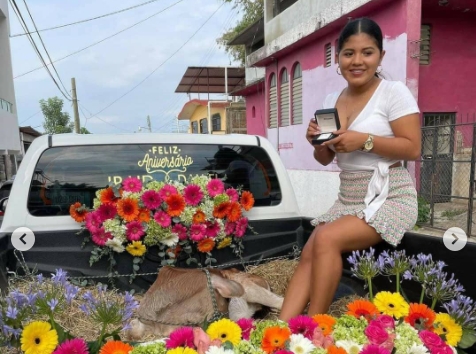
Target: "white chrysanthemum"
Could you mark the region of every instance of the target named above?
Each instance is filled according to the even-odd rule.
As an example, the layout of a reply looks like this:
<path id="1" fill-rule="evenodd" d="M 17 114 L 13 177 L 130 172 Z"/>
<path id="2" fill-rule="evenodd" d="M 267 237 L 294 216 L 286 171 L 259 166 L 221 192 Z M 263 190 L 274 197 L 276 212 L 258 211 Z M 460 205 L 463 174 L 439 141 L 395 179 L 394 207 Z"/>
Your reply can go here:
<path id="1" fill-rule="evenodd" d="M 296 354 L 309 354 L 315 347 L 313 343 L 308 339 L 301 334 L 292 334 L 290 337 L 289 349 Z"/>
<path id="2" fill-rule="evenodd" d="M 163 245 L 164 244 L 169 247 L 173 247 L 174 246 L 178 243 L 179 239 L 177 234 L 169 232 L 166 236 L 166 237 L 161 238 L 160 241 Z"/>
<path id="3" fill-rule="evenodd" d="M 207 354 L 232 354 L 234 353 L 233 350 L 229 349 L 225 349 L 224 347 L 210 346 L 208 350 L 204 353 Z"/>
<path id="4" fill-rule="evenodd" d="M 408 350 L 407 353 L 410 354 L 428 354 L 429 352 L 427 348 L 423 345 L 414 343 Z"/>
<path id="5" fill-rule="evenodd" d="M 122 241 L 117 238 L 113 238 L 106 241 L 106 245 L 112 249 L 114 251 L 118 253 L 120 253 L 124 252 L 125 249 L 123 245 L 122 246 Z"/>
<path id="6" fill-rule="evenodd" d="M 334 344 L 338 347 L 342 348 L 349 354 L 357 354 L 362 350 L 363 346 L 364 345 L 359 345 L 359 344 L 353 341 L 349 340 L 339 340 Z"/>

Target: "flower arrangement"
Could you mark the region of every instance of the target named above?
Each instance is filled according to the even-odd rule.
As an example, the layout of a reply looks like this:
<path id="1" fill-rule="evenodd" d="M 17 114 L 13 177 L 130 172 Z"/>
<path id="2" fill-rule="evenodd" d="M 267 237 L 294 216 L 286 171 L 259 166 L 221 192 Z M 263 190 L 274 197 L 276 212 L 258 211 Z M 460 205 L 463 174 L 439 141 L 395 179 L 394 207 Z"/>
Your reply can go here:
<path id="1" fill-rule="evenodd" d="M 17 288 L 0 297 L 0 347 L 21 349 L 24 354 L 91 354 L 128 353 L 133 347 L 128 344 L 120 342 L 120 334 L 127 329 L 128 323 L 138 305 L 131 293 L 118 294 L 110 291 L 103 285 L 99 285 L 94 289 L 89 290 L 81 289 L 68 281 L 66 272 L 58 269 L 49 279 L 37 274 L 21 291 Z M 59 323 L 58 318 L 78 310 L 98 326 L 94 328 L 97 334 L 95 340 L 87 341 L 70 333 L 67 325 Z M 126 350 L 119 349 L 115 351 L 110 348 L 126 348 Z"/>
<path id="2" fill-rule="evenodd" d="M 137 272 L 145 254 L 150 247 L 157 246 L 162 265 L 170 265 L 175 264 L 180 255 L 185 255 L 187 264 L 200 263 L 194 255 L 205 254 L 205 266 L 217 262 L 212 256 L 212 251 L 230 247 L 238 257 L 244 249 L 242 239 L 247 229 L 251 229 L 248 224 L 248 218 L 243 215 L 253 207 L 254 199 L 251 192 L 233 188 L 227 188 L 220 179 L 197 175 L 191 177 L 184 183 L 176 181 L 164 182 L 153 181 L 144 186 L 138 178 L 131 177 L 124 180 L 120 187 L 110 187 L 97 191 L 91 211 L 78 202 L 70 206 L 70 214 L 76 221 L 82 223 L 89 232 L 84 244 L 91 241 L 94 245 L 90 260 L 91 265 L 105 256 L 109 256 L 111 267 L 115 265 L 114 254 L 128 252 L 133 258 L 133 270 Z"/>
<path id="3" fill-rule="evenodd" d="M 235 322 L 228 319 L 221 319 L 212 323 L 204 329 L 187 327 L 178 328 L 164 341 L 134 348 L 131 353 L 138 354 L 150 353 L 171 354 L 401 354 L 447 354 L 464 353 L 463 349 L 471 347 L 476 341 L 476 305 L 472 299 L 462 295 L 463 289 L 456 279 L 443 271 L 444 263 L 433 261 L 431 256 L 422 254 L 411 257 L 406 256 L 405 251 L 382 252 L 379 257 L 375 257 L 375 251 L 371 249 L 363 253 L 355 252 L 348 259 L 352 267 L 353 275 L 366 281 L 369 291 L 369 298 L 355 300 L 347 304 L 345 313 L 337 317 L 326 314 L 319 314 L 312 316 L 299 315 L 286 322 L 278 320 L 263 320 L 241 319 Z M 405 298 L 400 285 L 402 279 L 413 280 L 421 283 L 422 291 L 419 302 L 409 302 Z M 372 291 L 372 280 L 378 275 L 391 276 L 397 278 L 395 292 L 381 291 L 374 295 Z M 437 305 L 441 307 L 440 311 L 436 310 Z M 428 306 L 423 300 L 429 300 Z"/>

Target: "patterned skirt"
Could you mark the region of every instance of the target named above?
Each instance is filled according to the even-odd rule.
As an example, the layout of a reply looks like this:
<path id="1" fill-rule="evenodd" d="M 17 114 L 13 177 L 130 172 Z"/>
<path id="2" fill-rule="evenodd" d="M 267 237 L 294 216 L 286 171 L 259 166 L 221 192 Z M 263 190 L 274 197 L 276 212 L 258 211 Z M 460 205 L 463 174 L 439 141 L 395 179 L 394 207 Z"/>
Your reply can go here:
<path id="1" fill-rule="evenodd" d="M 380 235 L 383 240 L 394 246 L 399 244 L 405 232 L 413 228 L 417 220 L 418 214 L 417 193 L 412 180 L 407 170 L 403 167 L 390 168 L 389 183 L 389 193 L 387 198 L 384 203 L 368 222 Z M 365 208 L 364 199 L 366 195 L 369 182 L 372 176 L 373 172 L 362 172 L 358 173 L 340 172 L 340 190 L 338 195 L 338 199 L 332 207 L 324 214 L 314 219 L 311 223 L 315 226 L 321 223 L 329 223 L 345 215 L 353 215 L 363 219 L 365 218 L 363 211 Z"/>

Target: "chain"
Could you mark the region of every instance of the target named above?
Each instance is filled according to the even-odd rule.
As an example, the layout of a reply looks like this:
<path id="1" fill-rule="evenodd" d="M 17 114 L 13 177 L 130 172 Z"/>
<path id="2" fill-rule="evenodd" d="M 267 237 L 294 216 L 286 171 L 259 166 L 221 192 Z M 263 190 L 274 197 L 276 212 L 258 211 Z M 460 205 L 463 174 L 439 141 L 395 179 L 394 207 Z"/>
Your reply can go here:
<path id="1" fill-rule="evenodd" d="M 261 258 L 257 260 L 249 261 L 244 261 L 242 258 L 238 261 L 221 265 L 212 266 L 212 265 L 207 266 L 207 268 L 213 268 L 218 269 L 240 265 L 244 267 L 248 265 L 256 265 L 262 262 L 267 262 L 276 260 L 289 259 L 289 257 L 294 258 L 298 258 L 301 251 L 299 247 L 295 245 L 291 253 L 287 256 L 278 256 L 265 258 Z M 113 274 L 90 276 L 68 276 L 68 280 L 80 280 L 95 279 L 114 278 L 118 278 L 136 276 L 146 276 L 157 275 L 159 270 L 164 266 L 158 266 L 157 271 L 153 272 L 125 274 Z M 28 268 L 22 252 L 14 249 L 14 254 L 17 260 L 24 270 L 26 275 L 25 277 L 31 276 L 33 274 Z M 19 253 L 21 257 L 20 259 L 17 253 Z M 22 278 L 20 275 L 18 278 Z"/>
<path id="2" fill-rule="evenodd" d="M 213 315 L 209 322 L 211 322 L 215 321 L 227 316 L 228 314 L 227 312 L 223 313 L 218 310 L 218 306 L 217 303 L 214 289 L 212 285 L 210 273 L 209 273 L 208 269 L 204 268 L 205 269 L 201 269 L 205 272 L 207 279 L 207 283 L 211 298 L 214 311 Z"/>

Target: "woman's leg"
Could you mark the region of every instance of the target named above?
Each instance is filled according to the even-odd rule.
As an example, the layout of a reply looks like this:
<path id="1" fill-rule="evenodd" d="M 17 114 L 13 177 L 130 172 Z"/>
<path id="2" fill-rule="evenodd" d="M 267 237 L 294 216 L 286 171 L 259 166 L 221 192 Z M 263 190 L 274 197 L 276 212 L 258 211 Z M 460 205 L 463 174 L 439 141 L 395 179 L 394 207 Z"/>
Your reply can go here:
<path id="1" fill-rule="evenodd" d="M 342 253 L 347 252 L 366 249 L 378 243 L 382 240 L 379 234 L 363 220 L 355 216 L 348 215 L 340 218 L 317 229 L 313 239 L 310 287 L 310 305 L 308 313 L 311 316 L 317 314 L 326 314 L 336 291 L 342 275 Z"/>
<path id="2" fill-rule="evenodd" d="M 313 242 L 316 232 L 322 226 L 317 226 L 306 243 L 301 254 L 299 262 L 289 283 L 286 292 L 282 308 L 279 317 L 282 320 L 287 321 L 291 318 L 301 314 L 309 301 L 310 295 L 311 272 L 312 268 L 312 260 L 313 254 L 312 250 Z"/>

